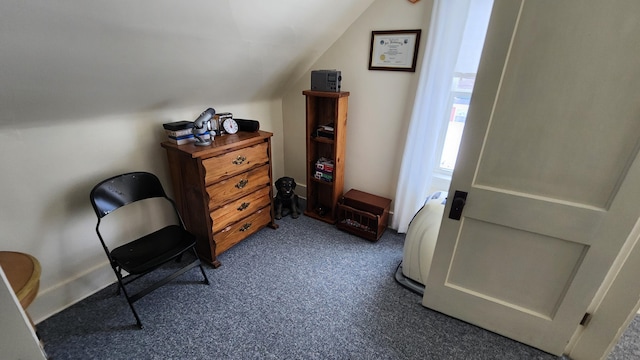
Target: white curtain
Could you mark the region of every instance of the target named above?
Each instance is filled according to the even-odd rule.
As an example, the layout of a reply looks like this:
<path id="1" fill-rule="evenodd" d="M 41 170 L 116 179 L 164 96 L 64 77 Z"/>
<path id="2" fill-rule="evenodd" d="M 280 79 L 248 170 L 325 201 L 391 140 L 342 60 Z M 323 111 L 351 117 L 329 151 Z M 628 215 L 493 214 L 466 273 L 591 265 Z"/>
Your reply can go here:
<path id="1" fill-rule="evenodd" d="M 412 218 L 424 203 L 431 187 L 434 172 L 440 160 L 435 157 L 438 152 L 438 139 L 445 126 L 445 119 L 451 110 L 448 105 L 454 71 L 462 41 L 468 12 L 472 0 L 435 0 L 434 3 L 425 53 L 420 72 L 420 76 L 403 156 L 395 199 L 392 227 L 401 233 L 405 233 Z"/>

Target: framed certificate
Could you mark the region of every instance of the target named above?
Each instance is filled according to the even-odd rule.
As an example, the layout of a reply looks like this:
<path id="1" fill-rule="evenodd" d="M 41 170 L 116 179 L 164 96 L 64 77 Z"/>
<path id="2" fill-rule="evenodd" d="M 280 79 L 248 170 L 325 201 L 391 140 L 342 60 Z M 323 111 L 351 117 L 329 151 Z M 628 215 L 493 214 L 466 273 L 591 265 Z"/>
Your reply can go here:
<path id="1" fill-rule="evenodd" d="M 416 63 L 421 32 L 421 30 L 402 30 L 380 31 L 372 31 L 371 40 L 369 70 L 380 70 L 403 71 L 415 72 Z"/>

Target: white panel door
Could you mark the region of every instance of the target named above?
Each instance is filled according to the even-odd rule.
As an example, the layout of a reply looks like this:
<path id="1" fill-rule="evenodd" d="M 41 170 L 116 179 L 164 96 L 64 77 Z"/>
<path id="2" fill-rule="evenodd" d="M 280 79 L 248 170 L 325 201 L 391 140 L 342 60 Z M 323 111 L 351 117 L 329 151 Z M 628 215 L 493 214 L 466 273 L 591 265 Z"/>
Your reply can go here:
<path id="1" fill-rule="evenodd" d="M 496 0 L 494 7 L 458 159 L 423 299 L 423 305 L 557 355 L 562 353 L 581 320 L 590 302 L 640 214 L 640 162 L 637 155 L 640 141 L 640 0 L 603 1 L 599 0 Z M 448 219 L 456 189 L 468 192 L 461 220 Z"/>

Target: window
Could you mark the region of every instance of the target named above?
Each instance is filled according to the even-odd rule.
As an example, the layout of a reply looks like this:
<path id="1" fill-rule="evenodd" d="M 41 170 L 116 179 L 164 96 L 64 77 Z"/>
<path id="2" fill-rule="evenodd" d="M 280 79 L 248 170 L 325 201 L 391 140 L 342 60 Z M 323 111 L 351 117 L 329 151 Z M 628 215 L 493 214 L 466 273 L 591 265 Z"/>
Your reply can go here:
<path id="1" fill-rule="evenodd" d="M 475 79 L 475 74 L 471 73 L 462 74 L 457 72 L 453 79 L 450 95 L 449 106 L 451 110 L 441 150 L 439 165 L 439 171 L 453 172 L 458 152 L 465 123 Z"/>
<path id="2" fill-rule="evenodd" d="M 471 0 L 468 13 L 464 15 L 466 21 L 463 36 L 461 41 L 452 79 L 447 109 L 452 109 L 449 115 L 442 120 L 448 122 L 439 138 L 439 145 L 440 153 L 436 155 L 439 160 L 434 173 L 449 179 L 454 169 L 474 85 L 478 66 L 483 46 L 492 6 L 494 0 Z"/>

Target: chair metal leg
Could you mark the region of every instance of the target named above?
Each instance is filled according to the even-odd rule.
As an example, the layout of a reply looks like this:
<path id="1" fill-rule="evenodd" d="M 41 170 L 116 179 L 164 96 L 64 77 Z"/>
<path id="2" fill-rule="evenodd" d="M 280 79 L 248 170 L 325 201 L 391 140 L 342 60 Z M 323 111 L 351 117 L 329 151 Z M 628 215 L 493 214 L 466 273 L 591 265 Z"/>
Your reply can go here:
<path id="1" fill-rule="evenodd" d="M 200 260 L 199 266 L 204 279 L 203 283 L 207 285 L 211 284 L 210 283 L 202 265 L 202 263 Z M 197 259 L 198 258 L 199 260 L 199 256 L 198 256 L 196 251 L 194 247 L 193 250 L 192 248 L 193 252 Z"/>
<path id="2" fill-rule="evenodd" d="M 207 276 L 206 275 L 202 265 L 201 263 L 199 266 L 204 278 L 203 283 L 207 285 L 211 284 L 210 283 Z"/>
<path id="3" fill-rule="evenodd" d="M 144 328 L 139 317 L 133 305 L 133 301 L 131 300 L 125 287 L 123 281 L 122 275 L 117 271 L 116 270 L 116 274 L 119 286 L 118 287 L 118 295 L 120 290 L 121 289 L 127 301 L 134 316 L 136 320 L 136 323 L 139 329 L 140 329 Z"/>
<path id="4" fill-rule="evenodd" d="M 116 271 L 116 275 L 117 277 L 119 282 L 121 283 L 122 277 L 120 270 L 120 268 L 114 268 L 115 273 Z M 120 286 L 118 286 L 116 290 L 116 294 L 119 295 L 120 295 Z"/>
<path id="5" fill-rule="evenodd" d="M 140 329 L 144 328 L 139 317 L 134 307 L 132 302 L 130 301 L 128 297 L 127 296 L 127 300 L 131 309 L 136 320 L 137 327 Z"/>

